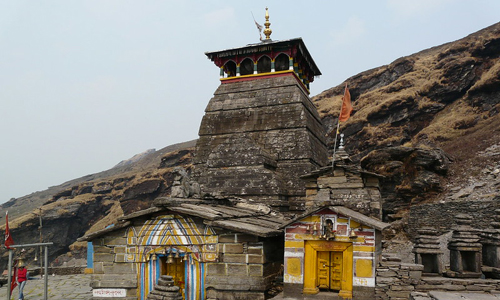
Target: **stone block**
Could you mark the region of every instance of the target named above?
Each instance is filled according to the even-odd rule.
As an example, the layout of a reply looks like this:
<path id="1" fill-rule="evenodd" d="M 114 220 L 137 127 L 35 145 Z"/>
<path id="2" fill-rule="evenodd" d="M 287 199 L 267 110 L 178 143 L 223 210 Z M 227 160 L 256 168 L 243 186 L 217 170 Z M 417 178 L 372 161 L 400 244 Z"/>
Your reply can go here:
<path id="1" fill-rule="evenodd" d="M 396 277 L 397 275 L 397 273 L 391 270 L 383 271 L 378 270 L 377 272 L 377 276 L 382 277 Z"/>
<path id="2" fill-rule="evenodd" d="M 228 263 L 247 263 L 247 255 L 243 254 L 224 254 L 223 257 L 223 262 Z"/>
<path id="3" fill-rule="evenodd" d="M 244 275 L 239 276 L 206 276 L 205 286 L 208 288 L 212 288 L 224 290 L 249 290 L 258 291 L 256 290 L 265 291 L 267 288 L 267 284 L 264 278 L 256 276 L 252 277 Z"/>
<path id="4" fill-rule="evenodd" d="M 227 264 L 227 272 L 230 276 L 239 275 L 248 275 L 248 273 L 247 264 Z"/>
<path id="5" fill-rule="evenodd" d="M 247 258 L 247 263 L 254 264 L 261 264 L 265 263 L 265 256 L 261 255 L 247 255 L 248 259 Z"/>
<path id="6" fill-rule="evenodd" d="M 389 288 L 393 291 L 412 291 L 416 288 L 414 286 L 410 285 L 394 285 Z"/>
<path id="7" fill-rule="evenodd" d="M 422 276 L 422 271 L 409 271 L 409 275 L 412 280 L 420 280 Z"/>
<path id="8" fill-rule="evenodd" d="M 337 177 L 319 177 L 318 179 L 318 183 L 317 183 L 319 188 L 325 188 L 329 187 L 333 184 L 336 184 L 347 183 L 347 177 L 345 176 L 339 176 Z"/>
<path id="9" fill-rule="evenodd" d="M 98 246 L 94 245 L 94 253 L 113 253 L 114 250 L 113 247 L 101 246 L 103 245 Z"/>
<path id="10" fill-rule="evenodd" d="M 136 273 L 135 266 L 135 264 L 131 263 L 115 263 L 115 264 L 108 266 L 104 266 L 103 271 L 104 269 L 104 273 L 109 274 L 125 274 Z"/>
<path id="11" fill-rule="evenodd" d="M 410 293 L 412 292 L 408 291 L 395 291 L 389 290 L 388 292 L 387 290 L 387 295 L 392 299 L 396 298 L 409 299 Z"/>
<path id="12" fill-rule="evenodd" d="M 348 176 L 347 178 L 347 182 L 352 183 L 363 183 L 363 179 L 361 177 L 357 176 Z"/>
<path id="13" fill-rule="evenodd" d="M 115 262 L 122 263 L 126 262 L 126 256 L 128 255 L 124 254 L 116 254 L 114 260 Z"/>
<path id="14" fill-rule="evenodd" d="M 263 254 L 263 250 L 262 247 L 248 247 L 247 252 L 248 254 L 252 254 L 261 255 Z"/>
<path id="15" fill-rule="evenodd" d="M 314 196 L 318 194 L 318 190 L 316 189 L 308 189 L 310 188 L 306 189 L 306 197 L 309 196 Z"/>
<path id="16" fill-rule="evenodd" d="M 234 234 L 221 234 L 218 239 L 219 241 L 219 243 L 235 243 L 236 241 L 236 235 Z"/>
<path id="17" fill-rule="evenodd" d="M 220 263 L 209 263 L 207 266 L 207 275 L 227 275 L 226 270 L 226 264 Z"/>
<path id="18" fill-rule="evenodd" d="M 243 252 L 243 244 L 236 243 L 234 244 L 224 244 L 224 248 L 223 252 L 225 253 L 242 254 Z"/>
<path id="19" fill-rule="evenodd" d="M 104 240 L 104 244 L 107 245 L 127 245 L 127 240 L 125 237 L 119 236 L 115 237 L 111 236 L 109 237 L 105 237 Z"/>
<path id="20" fill-rule="evenodd" d="M 466 287 L 466 290 L 471 291 L 488 291 L 495 290 L 496 288 L 496 286 L 492 285 L 468 285 L 464 287 Z"/>
<path id="21" fill-rule="evenodd" d="M 103 264 L 102 262 L 94 262 L 94 274 L 99 274 L 104 273 Z"/>
<path id="22" fill-rule="evenodd" d="M 437 290 L 437 285 L 427 284 L 419 284 L 415 286 L 416 290 L 420 291 L 424 291 Z"/>
<path id="23" fill-rule="evenodd" d="M 127 251 L 127 247 L 114 247 L 114 249 L 113 250 L 115 254 L 122 253 L 126 253 Z"/>
<path id="24" fill-rule="evenodd" d="M 376 283 L 379 284 L 391 284 L 396 282 L 399 281 L 397 278 L 391 277 L 377 277 L 376 279 Z"/>
<path id="25" fill-rule="evenodd" d="M 137 288 L 137 279 L 136 274 L 99 274 L 97 275 L 93 275 L 91 281 L 91 286 L 94 288 Z"/>
<path id="26" fill-rule="evenodd" d="M 97 262 L 113 262 L 115 257 L 115 255 L 114 254 L 104 253 L 94 253 L 94 261 Z"/>
<path id="27" fill-rule="evenodd" d="M 329 185 L 330 188 L 335 189 L 355 188 L 363 188 L 364 186 L 364 184 L 362 183 L 352 183 L 346 182 L 348 183 L 341 183 L 333 184 L 333 183 Z"/>
<path id="28" fill-rule="evenodd" d="M 264 275 L 263 273 L 263 269 L 264 269 L 262 265 L 248 265 L 248 274 L 251 276 L 260 276 Z"/>
<path id="29" fill-rule="evenodd" d="M 258 237 L 253 235 L 245 234 L 236 234 L 236 242 L 240 243 L 243 242 L 258 242 Z M 220 239 L 219 237 L 219 241 L 220 243 Z"/>
<path id="30" fill-rule="evenodd" d="M 465 287 L 464 285 L 454 284 L 444 284 L 439 286 L 441 289 L 449 291 L 465 291 Z"/>

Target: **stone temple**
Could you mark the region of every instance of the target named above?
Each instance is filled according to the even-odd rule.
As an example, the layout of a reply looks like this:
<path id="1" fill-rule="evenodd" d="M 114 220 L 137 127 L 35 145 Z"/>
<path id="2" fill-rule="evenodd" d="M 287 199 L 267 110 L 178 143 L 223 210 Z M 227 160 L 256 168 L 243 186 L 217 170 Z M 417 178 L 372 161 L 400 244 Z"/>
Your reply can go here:
<path id="1" fill-rule="evenodd" d="M 309 96 L 309 86 L 321 73 L 301 38 L 278 41 L 271 40 L 269 16 L 266 9 L 265 38 L 261 42 L 240 47 L 204 53 L 219 69 L 221 83 L 208 103 L 199 131 L 192 174 L 181 168 L 175 170 L 171 196 L 156 198 L 152 207 L 121 217 L 115 225 L 79 238 L 89 244 L 93 299 L 148 300 L 266 300 L 279 290 L 285 299 L 354 299 L 358 300 L 413 299 L 457 299 L 462 296 L 454 294 L 449 298 L 437 298 L 444 291 L 481 292 L 484 297 L 500 293 L 500 222 L 492 222 L 493 228 L 480 232 L 471 226 L 474 216 L 461 214 L 454 217 L 456 225 L 446 246 L 442 238 L 447 235 L 431 225 L 419 228 L 413 251 L 416 263 L 405 263 L 396 255 L 382 252 L 383 234 L 390 225 L 381 221 L 384 200 L 381 195 L 379 181 L 383 176 L 362 169 L 351 161 L 342 144 L 330 159 L 325 140 L 325 133 L 318 113 Z"/>
<path id="2" fill-rule="evenodd" d="M 299 177 L 327 164 L 328 158 L 327 148 L 325 142 L 325 133 L 316 109 L 310 99 L 308 88 L 314 77 L 321 74 L 301 38 L 282 41 L 274 41 L 267 39 L 258 44 L 253 44 L 238 48 L 205 53 L 221 70 L 221 84 L 214 94 L 207 107 L 201 123 L 196 151 L 194 179 L 200 184 L 202 192 L 215 196 L 227 197 L 231 196 L 263 202 L 284 211 L 300 209 L 305 192 L 305 186 Z"/>
<path id="3" fill-rule="evenodd" d="M 329 158 L 324 130 L 318 113 L 309 96 L 309 86 L 321 73 L 301 38 L 278 41 L 271 40 L 269 17 L 266 10 L 265 38 L 258 43 L 204 54 L 220 69 L 220 85 L 207 105 L 200 127 L 192 174 L 177 169 L 171 196 L 157 198 L 152 207 L 123 217 L 112 227 L 84 236 L 79 240 L 91 242 L 94 250 L 91 286 L 96 300 L 111 293 L 118 299 L 176 299 L 265 300 L 276 284 L 283 287 L 285 296 L 290 298 L 375 299 L 376 268 L 381 259 L 382 231 L 390 225 L 380 221 L 382 199 L 379 190 L 379 175 L 363 171 L 351 162 L 346 152 L 339 148 L 334 165 Z"/>

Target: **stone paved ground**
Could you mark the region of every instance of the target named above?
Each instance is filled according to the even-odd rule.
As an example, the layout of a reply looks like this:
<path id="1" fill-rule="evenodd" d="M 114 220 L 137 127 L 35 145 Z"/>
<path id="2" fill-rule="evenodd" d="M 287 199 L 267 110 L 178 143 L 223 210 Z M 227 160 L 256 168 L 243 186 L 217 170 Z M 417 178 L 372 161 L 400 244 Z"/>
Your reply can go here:
<path id="1" fill-rule="evenodd" d="M 92 299 L 92 290 L 89 285 L 90 281 L 90 274 L 79 274 L 75 275 L 63 275 L 49 276 L 48 281 L 48 299 L 53 300 L 87 300 Z M 26 285 L 24 291 L 25 300 L 40 300 L 44 299 L 44 280 L 38 276 L 33 280 L 29 280 Z M 0 288 L 0 300 L 6 299 L 7 295 L 7 288 L 5 284 L 4 286 Z M 18 299 L 18 287 L 13 292 L 11 299 Z"/>
<path id="2" fill-rule="evenodd" d="M 48 299 L 53 300 L 92 300 L 92 290 L 89 285 L 91 274 L 78 274 L 76 275 L 63 275 L 49 276 L 48 281 Z M 420 293 L 422 298 L 414 294 L 414 299 L 431 300 L 456 300 L 460 299 L 465 300 L 491 300 L 500 299 L 500 295 L 495 295 L 479 293 L 436 292 L 435 291 L 424 296 L 425 293 Z M 42 300 L 44 295 L 44 281 L 37 276 L 37 279 L 31 280 L 26 284 L 24 294 L 26 300 Z M 7 289 L 5 284 L 0 290 L 0 300 L 6 299 L 6 295 Z M 285 298 L 281 293 L 272 299 L 275 300 L 287 300 L 291 298 Z M 11 299 L 18 299 L 18 289 L 16 288 Z M 324 293 L 330 295 L 326 299 L 333 300 L 338 297 L 332 297 L 332 293 Z M 303 297 L 306 299 L 309 297 Z"/>

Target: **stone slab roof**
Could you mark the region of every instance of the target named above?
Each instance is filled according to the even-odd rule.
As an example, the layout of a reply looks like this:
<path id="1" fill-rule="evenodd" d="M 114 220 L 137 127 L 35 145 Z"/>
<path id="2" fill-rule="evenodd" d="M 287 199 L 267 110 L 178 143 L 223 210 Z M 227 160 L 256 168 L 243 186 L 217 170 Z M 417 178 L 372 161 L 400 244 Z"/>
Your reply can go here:
<path id="1" fill-rule="evenodd" d="M 227 202 L 223 204 L 215 204 L 209 201 L 197 199 L 169 198 L 158 198 L 155 202 L 155 206 L 147 209 L 132 213 L 119 219 L 118 223 L 112 226 L 84 236 L 78 239 L 78 241 L 91 241 L 119 229 L 132 225 L 133 219 L 149 217 L 149 215 L 167 211 L 201 218 L 205 224 L 216 227 L 262 237 L 268 237 L 277 236 L 283 234 L 282 228 L 284 224 L 290 221 L 278 213 L 271 211 L 268 207 L 261 204 L 237 203 Z"/>
<path id="2" fill-rule="evenodd" d="M 381 231 L 386 228 L 390 226 L 390 224 L 381 221 L 371 217 L 365 215 L 343 206 L 324 206 L 326 207 L 317 208 L 312 211 L 307 212 L 295 218 L 287 223 L 283 225 L 282 229 L 283 228 L 291 224 L 317 212 L 326 208 L 330 209 L 332 211 L 345 216 L 349 217 L 353 220 L 359 223 L 376 229 Z"/>
<path id="3" fill-rule="evenodd" d="M 335 165 L 336 168 L 342 168 L 349 172 L 372 176 L 379 178 L 384 178 L 386 177 L 382 175 L 377 173 L 371 172 L 364 170 L 358 166 L 347 164 L 340 162 L 336 162 Z M 308 174 L 306 174 L 299 177 L 303 179 L 316 178 L 329 173 L 332 173 L 332 169 L 333 169 L 331 165 L 330 165 L 318 169 L 313 171 Z"/>
<path id="4" fill-rule="evenodd" d="M 77 239 L 77 241 L 81 242 L 84 241 L 91 241 L 102 236 L 119 229 L 125 228 L 131 225 L 131 221 L 122 221 L 107 227 L 103 229 L 86 235 Z"/>
<path id="5" fill-rule="evenodd" d="M 226 229 L 254 235 L 261 237 L 277 236 L 282 234 L 281 228 L 283 224 L 289 221 L 276 213 L 256 210 L 246 207 L 206 204 L 198 204 L 182 203 L 181 205 L 168 207 L 168 210 L 179 213 L 202 218 L 205 224 Z"/>

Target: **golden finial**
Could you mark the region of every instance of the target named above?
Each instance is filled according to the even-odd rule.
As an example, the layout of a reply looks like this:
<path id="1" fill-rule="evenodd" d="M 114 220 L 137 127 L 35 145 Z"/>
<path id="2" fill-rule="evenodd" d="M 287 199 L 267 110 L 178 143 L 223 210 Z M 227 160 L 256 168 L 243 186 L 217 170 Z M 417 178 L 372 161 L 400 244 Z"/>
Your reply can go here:
<path id="1" fill-rule="evenodd" d="M 265 26 L 264 33 L 266 37 L 266 40 L 270 40 L 270 35 L 272 34 L 272 30 L 269 28 L 271 24 L 269 21 L 269 16 L 268 9 L 266 6 L 266 11 L 265 18 L 266 20 L 264 24 Z"/>

